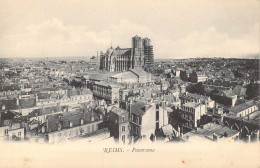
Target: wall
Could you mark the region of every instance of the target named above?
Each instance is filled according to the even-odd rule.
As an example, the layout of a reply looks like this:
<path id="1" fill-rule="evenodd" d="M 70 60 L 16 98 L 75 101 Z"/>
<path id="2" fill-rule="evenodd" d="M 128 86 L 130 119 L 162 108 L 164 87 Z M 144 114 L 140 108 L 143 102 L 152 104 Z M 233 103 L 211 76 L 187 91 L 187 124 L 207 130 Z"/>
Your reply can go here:
<path id="1" fill-rule="evenodd" d="M 156 122 L 156 107 L 154 103 L 153 106 L 147 111 L 146 112 L 143 116 L 142 119 L 141 129 L 140 132 L 141 130 L 141 135 L 146 135 L 147 138 L 149 138 L 151 134 L 154 134 L 155 133 L 156 125 L 155 120 Z"/>

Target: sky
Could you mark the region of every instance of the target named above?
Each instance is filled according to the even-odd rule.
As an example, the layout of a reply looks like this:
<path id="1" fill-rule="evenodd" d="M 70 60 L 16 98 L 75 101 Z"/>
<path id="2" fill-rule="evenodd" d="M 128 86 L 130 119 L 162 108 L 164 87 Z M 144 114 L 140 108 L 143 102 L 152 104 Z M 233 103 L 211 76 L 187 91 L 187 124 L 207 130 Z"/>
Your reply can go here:
<path id="1" fill-rule="evenodd" d="M 260 48 L 259 38 L 260 4 L 260 0 L 177 0 L 83 0 L 1 0 L 0 3 L 1 8 L 0 13 L 0 58 L 5 57 L 56 57 L 79 56 L 90 56 L 97 55 L 97 52 L 104 51 L 112 45 L 114 47 L 131 48 L 131 37 L 136 35 L 150 38 L 154 48 L 154 56 L 158 59 L 171 59 L 205 57 L 243 57 L 247 55 L 259 54 Z"/>

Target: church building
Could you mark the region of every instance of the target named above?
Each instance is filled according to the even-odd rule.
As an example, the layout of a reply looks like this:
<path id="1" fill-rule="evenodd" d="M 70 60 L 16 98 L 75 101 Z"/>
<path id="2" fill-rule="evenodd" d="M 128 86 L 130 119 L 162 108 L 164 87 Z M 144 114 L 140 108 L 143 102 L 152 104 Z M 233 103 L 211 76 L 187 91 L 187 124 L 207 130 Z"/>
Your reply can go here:
<path id="1" fill-rule="evenodd" d="M 127 71 L 130 69 L 134 69 L 140 67 L 149 66 L 153 65 L 153 57 L 154 59 L 153 52 L 153 47 L 151 44 L 151 40 L 147 38 L 142 39 L 141 37 L 137 36 L 136 36 L 132 38 L 132 48 L 121 48 L 118 46 L 117 48 L 113 49 L 111 45 L 111 48 L 107 49 L 106 53 L 101 52 L 100 55 L 100 69 L 105 71 L 114 72 Z"/>

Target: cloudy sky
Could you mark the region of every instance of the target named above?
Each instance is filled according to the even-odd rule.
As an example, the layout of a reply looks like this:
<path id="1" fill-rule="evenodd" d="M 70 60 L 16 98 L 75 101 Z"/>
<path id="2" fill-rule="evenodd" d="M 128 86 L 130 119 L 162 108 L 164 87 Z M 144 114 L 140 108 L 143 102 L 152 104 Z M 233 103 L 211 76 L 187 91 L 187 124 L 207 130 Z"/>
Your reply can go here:
<path id="1" fill-rule="evenodd" d="M 131 37 L 137 35 L 150 38 L 154 47 L 155 58 L 180 58 L 203 57 L 241 57 L 245 55 L 259 53 L 259 40 L 260 0 L 236 0 L 232 1 L 228 0 L 178 0 L 111 0 L 21 0 L 1 0 L 0 3 L 1 8 L 0 13 L 0 57 L 36 57 L 89 56 L 96 55 L 97 51 L 105 50 L 112 44 L 114 48 L 118 45 L 122 47 L 131 47 Z"/>

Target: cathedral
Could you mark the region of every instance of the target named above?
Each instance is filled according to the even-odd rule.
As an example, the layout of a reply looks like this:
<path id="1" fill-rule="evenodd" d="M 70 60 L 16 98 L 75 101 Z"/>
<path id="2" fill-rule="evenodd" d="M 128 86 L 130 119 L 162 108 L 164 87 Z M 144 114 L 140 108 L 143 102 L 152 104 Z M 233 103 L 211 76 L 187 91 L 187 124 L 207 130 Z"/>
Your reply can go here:
<path id="1" fill-rule="evenodd" d="M 100 69 L 105 71 L 114 72 L 127 71 L 130 69 L 134 69 L 140 67 L 148 66 L 152 66 L 154 61 L 153 48 L 151 44 L 151 40 L 147 38 L 142 39 L 141 37 L 137 36 L 136 36 L 132 38 L 132 48 L 122 48 L 118 47 L 113 49 L 112 47 L 108 49 L 107 49 L 106 53 L 101 52 L 100 55 Z"/>

